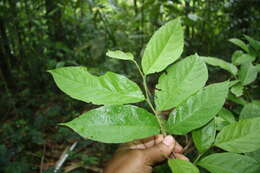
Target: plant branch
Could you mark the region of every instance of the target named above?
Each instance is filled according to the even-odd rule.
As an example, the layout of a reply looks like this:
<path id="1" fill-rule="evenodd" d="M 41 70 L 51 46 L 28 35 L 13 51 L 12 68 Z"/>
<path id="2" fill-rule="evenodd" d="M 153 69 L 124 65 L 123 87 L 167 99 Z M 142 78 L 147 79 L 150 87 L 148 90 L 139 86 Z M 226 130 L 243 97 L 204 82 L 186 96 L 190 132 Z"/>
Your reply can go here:
<path id="1" fill-rule="evenodd" d="M 160 126 L 160 129 L 163 135 L 166 135 L 166 131 L 165 130 L 162 122 L 158 113 L 155 109 L 151 101 L 150 97 L 151 93 L 150 95 L 146 80 L 146 74 L 145 76 L 138 64 L 134 59 L 133 61 L 137 68 L 139 72 L 142 77 L 143 81 L 143 85 L 145 90 L 146 97 L 146 101 L 152 110 L 155 115 Z"/>
<path id="2" fill-rule="evenodd" d="M 194 161 L 193 162 L 194 165 L 196 165 L 196 164 L 199 160 L 205 153 L 206 151 L 199 154 L 198 155 Z"/>

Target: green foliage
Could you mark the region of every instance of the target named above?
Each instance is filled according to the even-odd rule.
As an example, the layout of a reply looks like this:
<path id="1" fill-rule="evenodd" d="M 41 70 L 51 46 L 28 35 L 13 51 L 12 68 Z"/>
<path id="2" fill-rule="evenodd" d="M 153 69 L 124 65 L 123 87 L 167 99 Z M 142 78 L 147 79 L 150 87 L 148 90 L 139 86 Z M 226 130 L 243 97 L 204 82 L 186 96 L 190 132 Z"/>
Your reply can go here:
<path id="1" fill-rule="evenodd" d="M 135 106 L 129 105 L 117 105 L 112 106 L 105 106 L 95 109 L 83 114 L 79 117 L 69 122 L 61 124 L 67 126 L 71 128 L 83 137 L 98 141 L 109 143 L 120 143 L 127 142 L 131 141 L 135 139 L 143 138 L 154 135 L 159 134 L 160 130 L 158 122 L 156 120 L 155 116 L 143 109 Z"/>
<path id="2" fill-rule="evenodd" d="M 229 125 L 223 128 L 217 136 L 216 138 L 215 145 L 227 151 L 239 153 L 247 152 L 251 152 L 256 150 L 260 148 L 260 118 L 253 118 L 249 119 L 241 120 L 238 122 L 236 122 Z"/>
<path id="3" fill-rule="evenodd" d="M 241 119 L 248 119 L 253 118 L 260 117 L 260 101 L 258 100 L 253 100 L 252 102 L 245 105 L 242 110 L 239 117 Z"/>
<path id="4" fill-rule="evenodd" d="M 226 126 L 232 123 L 236 122 L 234 115 L 228 110 L 224 108 L 222 108 L 219 112 L 217 116 L 215 117 L 216 127 L 217 130 L 221 130 Z"/>
<path id="5" fill-rule="evenodd" d="M 166 73 L 162 74 L 159 79 L 158 83 L 156 86 L 157 89 L 155 93 L 155 101 L 157 110 L 167 110 L 180 105 L 184 101 L 204 86 L 208 78 L 208 74 L 207 67 L 199 57 L 198 55 L 193 55 L 182 60 L 178 62 L 169 68 L 167 69 Z"/>
<path id="6" fill-rule="evenodd" d="M 191 163 L 188 161 L 176 159 L 169 159 L 168 162 L 169 165 L 172 171 L 172 172 L 177 173 L 199 173 L 199 169 Z"/>
<path id="7" fill-rule="evenodd" d="M 73 98 L 86 102 L 91 102 L 98 105 L 105 104 L 113 105 L 114 104 L 123 104 L 139 102 L 144 100 L 142 93 L 138 86 L 136 84 L 125 77 L 108 71 L 105 75 L 97 77 L 89 73 L 86 68 L 82 67 L 65 67 L 49 71 L 53 76 L 56 83 L 60 89 L 69 95 Z"/>
<path id="8" fill-rule="evenodd" d="M 219 112 L 223 105 L 227 96 L 228 90 L 228 82 L 219 83 L 210 85 L 201 90 L 194 95 L 187 99 L 183 104 L 178 107 L 171 113 L 167 123 L 167 128 L 169 133 L 182 135 L 187 133 L 206 124 Z"/>
<path id="9" fill-rule="evenodd" d="M 208 170 L 212 173 L 235 173 L 233 172 L 240 173 L 255 173 L 259 172 L 260 168 L 260 163 L 255 160 L 247 156 L 242 155 L 233 153 L 218 153 L 207 156 L 200 161 L 199 161 L 198 165 Z"/>
<path id="10" fill-rule="evenodd" d="M 169 22 L 163 26 L 157 31 L 154 34 L 148 43 L 144 51 L 144 54 L 142 60 L 142 67 L 145 75 L 157 72 L 159 72 L 163 70 L 169 65 L 177 60 L 180 56 L 183 50 L 184 43 L 183 30 L 181 24 L 180 18 L 175 19 Z"/>

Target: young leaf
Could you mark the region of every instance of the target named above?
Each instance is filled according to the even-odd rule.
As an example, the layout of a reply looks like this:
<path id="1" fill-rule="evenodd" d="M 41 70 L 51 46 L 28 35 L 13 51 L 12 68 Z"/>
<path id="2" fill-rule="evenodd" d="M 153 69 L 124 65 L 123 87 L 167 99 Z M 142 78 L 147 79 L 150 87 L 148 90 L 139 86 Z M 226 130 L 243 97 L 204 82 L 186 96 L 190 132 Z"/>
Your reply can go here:
<path id="1" fill-rule="evenodd" d="M 254 100 L 254 101 L 245 105 L 242 110 L 240 114 L 240 119 L 244 119 L 253 118 L 260 117 L 260 101 L 258 100 Z"/>
<path id="2" fill-rule="evenodd" d="M 260 148 L 260 118 L 251 118 L 253 119 L 249 119 L 241 120 L 238 122 L 233 123 L 223 128 L 217 136 L 215 143 L 215 146 L 217 146 L 227 151 L 233 152 L 237 153 L 250 152 L 254 151 Z"/>
<path id="3" fill-rule="evenodd" d="M 212 57 L 201 57 L 203 60 L 204 61 L 208 64 L 213 66 L 217 66 L 221 68 L 230 72 L 231 74 L 236 75 L 238 70 L 237 67 L 232 64 L 225 61 L 221 59 Z"/>
<path id="4" fill-rule="evenodd" d="M 241 48 L 247 52 L 249 52 L 248 46 L 241 40 L 236 38 L 231 38 L 233 39 L 229 39 L 229 41 Z"/>
<path id="5" fill-rule="evenodd" d="M 176 108 L 171 114 L 167 122 L 167 129 L 169 133 L 183 135 L 208 123 L 219 111 L 223 105 L 226 97 L 228 93 L 228 88 L 229 82 L 221 82 L 223 83 L 218 83 L 210 85 L 196 93 L 196 94 L 192 96 L 181 105 Z"/>
<path id="6" fill-rule="evenodd" d="M 227 99 L 233 102 L 238 104 L 243 105 L 247 104 L 247 101 L 245 100 L 241 97 L 239 98 L 230 93 L 231 94 L 229 94 Z"/>
<path id="7" fill-rule="evenodd" d="M 114 51 L 110 51 L 110 50 L 105 54 L 108 56 L 112 58 L 124 60 L 129 60 L 133 61 L 134 60 L 134 56 L 130 53 L 128 52 L 126 53 L 119 50 Z"/>
<path id="8" fill-rule="evenodd" d="M 239 80 L 234 80 L 229 82 L 229 87 L 231 87 L 240 82 Z"/>
<path id="9" fill-rule="evenodd" d="M 170 64 L 176 61 L 180 56 L 183 50 L 184 42 L 183 30 L 181 24 L 180 18 L 171 21 L 167 23 L 163 26 L 157 31 L 154 34 L 148 43 L 146 48 L 145 49 L 144 54 L 142 60 L 142 66 L 143 70 L 146 75 L 149 74 L 162 71 L 163 70 Z"/>
<path id="10" fill-rule="evenodd" d="M 236 50 L 232 55 L 232 59 L 231 57 L 232 61 L 232 64 L 238 65 L 236 63 L 236 59 L 244 54 L 244 52 L 240 50 Z"/>
<path id="11" fill-rule="evenodd" d="M 73 98 L 86 102 L 92 102 L 93 104 L 102 105 L 102 104 L 106 105 L 121 104 L 134 103 L 139 102 L 144 100 L 144 97 L 138 85 L 133 82 L 125 77 L 121 75 L 109 72 L 102 76 L 95 76 L 89 73 L 86 68 L 82 67 L 66 67 L 48 71 L 52 74 L 52 75 L 58 87 L 64 92 Z"/>
<path id="12" fill-rule="evenodd" d="M 198 162 L 198 165 L 206 169 L 212 173 L 258 173 L 260 169 L 260 164 L 255 160 L 247 156 L 242 155 L 234 153 L 217 153 L 208 156 L 204 158 Z"/>
<path id="13" fill-rule="evenodd" d="M 168 159 L 168 164 L 171 169 L 173 173 L 199 173 L 199 169 L 194 165 L 191 162 L 183 160 L 177 159 Z"/>
<path id="14" fill-rule="evenodd" d="M 167 73 L 165 73 L 160 76 L 158 84 L 156 86 L 157 90 L 155 92 L 155 97 L 156 109 L 161 111 L 170 109 L 177 106 L 204 86 L 208 78 L 208 73 L 207 68 L 204 62 L 197 55 L 193 55 L 186 58 L 180 61 L 172 66 L 168 69 L 167 68 Z"/>
<path id="15" fill-rule="evenodd" d="M 242 85 L 247 85 L 253 82 L 257 77 L 257 70 L 253 65 L 252 63 L 244 63 L 246 64 L 243 64 L 242 63 L 241 68 L 238 75 L 239 75 L 239 78 L 242 83 Z"/>
<path id="16" fill-rule="evenodd" d="M 89 139 L 103 142 L 108 143 L 119 143 L 131 141 L 136 139 L 143 138 L 154 135 L 160 133 L 160 128 L 158 123 L 154 115 L 148 112 L 144 109 L 135 106 L 129 105 L 113 105 L 111 106 L 103 106 L 99 108 L 90 111 L 69 122 L 61 124 L 67 126 L 71 128 L 80 135 L 85 138 L 89 138 Z"/>
<path id="17" fill-rule="evenodd" d="M 237 97 L 240 97 L 243 93 L 243 89 L 244 89 L 243 85 L 240 84 L 242 83 L 239 83 L 235 85 L 231 88 L 231 92 Z"/>
<path id="18" fill-rule="evenodd" d="M 226 126 L 232 123 L 236 122 L 234 115 L 228 110 L 224 108 L 221 109 L 221 110 L 215 118 L 216 126 L 217 130 L 221 130 Z"/>
<path id="19" fill-rule="evenodd" d="M 256 57 L 251 55 L 242 53 L 239 57 L 238 55 L 233 57 L 232 56 L 232 60 L 233 64 L 238 65 L 244 64 L 245 63 L 252 62 L 254 61 Z"/>
<path id="20" fill-rule="evenodd" d="M 196 147 L 200 153 L 202 153 L 209 149 L 214 142 L 216 133 L 216 127 L 215 120 L 210 121 L 208 124 L 201 128 L 196 130 L 192 131 L 192 138 Z"/>

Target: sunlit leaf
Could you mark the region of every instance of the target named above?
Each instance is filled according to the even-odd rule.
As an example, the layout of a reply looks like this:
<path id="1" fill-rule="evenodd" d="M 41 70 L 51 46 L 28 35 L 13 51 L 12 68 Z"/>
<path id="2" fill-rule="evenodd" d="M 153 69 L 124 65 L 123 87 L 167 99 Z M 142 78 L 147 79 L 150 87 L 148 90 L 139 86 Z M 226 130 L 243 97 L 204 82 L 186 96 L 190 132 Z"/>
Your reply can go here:
<path id="1" fill-rule="evenodd" d="M 241 97 L 239 96 L 243 95 L 243 89 L 244 89 L 243 85 L 240 84 L 242 83 L 239 83 L 237 84 L 232 87 L 231 88 L 231 92 L 237 97 Z"/>
<path id="2" fill-rule="evenodd" d="M 238 122 L 236 122 L 229 125 L 223 128 L 217 136 L 215 143 L 215 145 L 227 151 L 233 152 L 237 153 L 250 152 L 254 151 L 260 148 L 260 118 L 253 118 L 249 119 L 241 120 Z"/>
<path id="3" fill-rule="evenodd" d="M 202 153 L 209 149 L 214 142 L 216 133 L 216 127 L 215 120 L 210 121 L 208 124 L 204 126 L 199 129 L 192 131 L 192 138 L 195 145 L 199 152 Z"/>
<path id="4" fill-rule="evenodd" d="M 69 122 L 61 124 L 67 126 L 71 128 L 80 135 L 85 138 L 89 138 L 89 139 L 103 142 L 108 143 L 119 143 L 131 141 L 135 139 L 143 138 L 154 135 L 160 133 L 160 129 L 156 119 L 154 115 L 148 112 L 144 109 L 135 106 L 129 105 L 113 105 L 111 106 L 103 106 L 85 113 L 77 118 Z"/>
<path id="5" fill-rule="evenodd" d="M 233 39 L 229 39 L 229 41 L 243 49 L 244 51 L 249 52 L 248 46 L 241 40 L 236 38 L 231 38 Z"/>
<path id="6" fill-rule="evenodd" d="M 134 60 L 134 56 L 130 53 L 129 52 L 125 53 L 125 52 L 118 50 L 114 51 L 110 51 L 110 50 L 105 54 L 108 56 L 112 58 L 124 60 L 129 60 L 133 61 Z"/>
<path id="7" fill-rule="evenodd" d="M 242 53 L 241 55 L 237 55 L 233 57 L 232 55 L 232 60 L 233 64 L 238 65 L 245 64 L 243 63 L 253 62 L 255 60 L 255 56 L 254 56 L 247 54 Z"/>
<path id="8" fill-rule="evenodd" d="M 154 34 L 148 43 L 146 48 L 145 49 L 144 54 L 142 60 L 142 66 L 143 70 L 146 75 L 149 74 L 162 71 L 163 70 L 170 64 L 176 61 L 180 56 L 183 50 L 184 42 L 183 30 L 181 24 L 180 18 L 171 21 L 167 23 L 154 33 Z"/>
<path id="9" fill-rule="evenodd" d="M 161 111 L 162 110 L 166 110 L 177 106 L 184 101 L 190 96 L 195 93 L 204 86 L 208 78 L 208 73 L 207 68 L 205 64 L 197 55 L 193 55 L 186 58 L 180 61 L 169 68 L 166 73 L 165 73 L 160 76 L 158 84 L 156 86 L 157 89 L 155 93 L 155 97 L 156 109 Z"/>
<path id="10" fill-rule="evenodd" d="M 256 50 L 260 50 L 260 41 L 255 40 L 249 36 L 245 35 L 245 37 L 248 41 L 251 46 Z"/>
<path id="11" fill-rule="evenodd" d="M 201 57 L 206 63 L 213 66 L 217 66 L 221 68 L 230 72 L 231 74 L 236 75 L 238 70 L 237 67 L 232 64 L 225 61 L 221 59 L 212 57 Z"/>
<path id="12" fill-rule="evenodd" d="M 255 160 L 247 156 L 242 155 L 234 153 L 217 153 L 208 156 L 204 158 L 198 162 L 198 165 L 206 169 L 212 173 L 258 173 L 260 170 L 260 163 Z"/>
<path id="13" fill-rule="evenodd" d="M 102 105 L 123 104 L 139 102 L 144 100 L 144 97 L 142 93 L 137 84 L 133 82 L 125 77 L 121 75 L 109 72 L 102 76 L 95 76 L 89 73 L 86 68 L 82 67 L 66 67 L 48 71 L 52 74 L 58 87 L 64 92 L 73 98 L 86 102 L 92 102 L 93 104 Z"/>
<path id="14" fill-rule="evenodd" d="M 169 118 L 167 122 L 167 129 L 169 133 L 183 135 L 206 124 L 219 112 L 223 105 L 227 96 L 228 92 L 228 88 L 229 82 L 221 82 L 223 83 L 218 83 L 210 85 L 196 93 L 196 94 L 192 96 L 179 106 L 173 111 L 171 113 Z"/>
<path id="15" fill-rule="evenodd" d="M 251 63 L 246 63 L 241 65 L 241 69 L 239 71 L 239 78 L 242 83 L 242 85 L 247 85 L 251 83 L 256 80 L 257 76 L 257 70 L 253 64 Z"/>
<path id="16" fill-rule="evenodd" d="M 199 169 L 194 165 L 190 162 L 185 160 L 175 159 L 168 159 L 168 164 L 171 169 L 173 173 L 199 173 Z"/>

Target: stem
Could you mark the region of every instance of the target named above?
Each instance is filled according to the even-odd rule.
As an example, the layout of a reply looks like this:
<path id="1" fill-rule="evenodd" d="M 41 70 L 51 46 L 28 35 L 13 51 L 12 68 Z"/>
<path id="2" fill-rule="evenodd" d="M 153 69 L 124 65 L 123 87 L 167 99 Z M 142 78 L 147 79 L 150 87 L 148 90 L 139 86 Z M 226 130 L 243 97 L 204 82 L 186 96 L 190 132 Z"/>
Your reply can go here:
<path id="1" fill-rule="evenodd" d="M 201 153 L 200 153 L 193 162 L 194 165 L 196 165 L 196 164 L 199 160 L 205 153 L 205 152 Z"/>
<path id="2" fill-rule="evenodd" d="M 138 64 L 134 59 L 133 61 L 135 64 L 139 72 L 142 77 L 143 81 L 143 85 L 145 90 L 146 97 L 146 101 L 152 110 L 155 115 L 156 118 L 159 124 L 161 132 L 164 136 L 166 136 L 166 132 L 163 126 L 163 124 L 159 116 L 157 111 L 155 109 L 151 101 L 150 96 L 149 90 L 147 84 L 146 79 L 146 75 L 144 75 L 144 74 L 140 68 Z"/>

